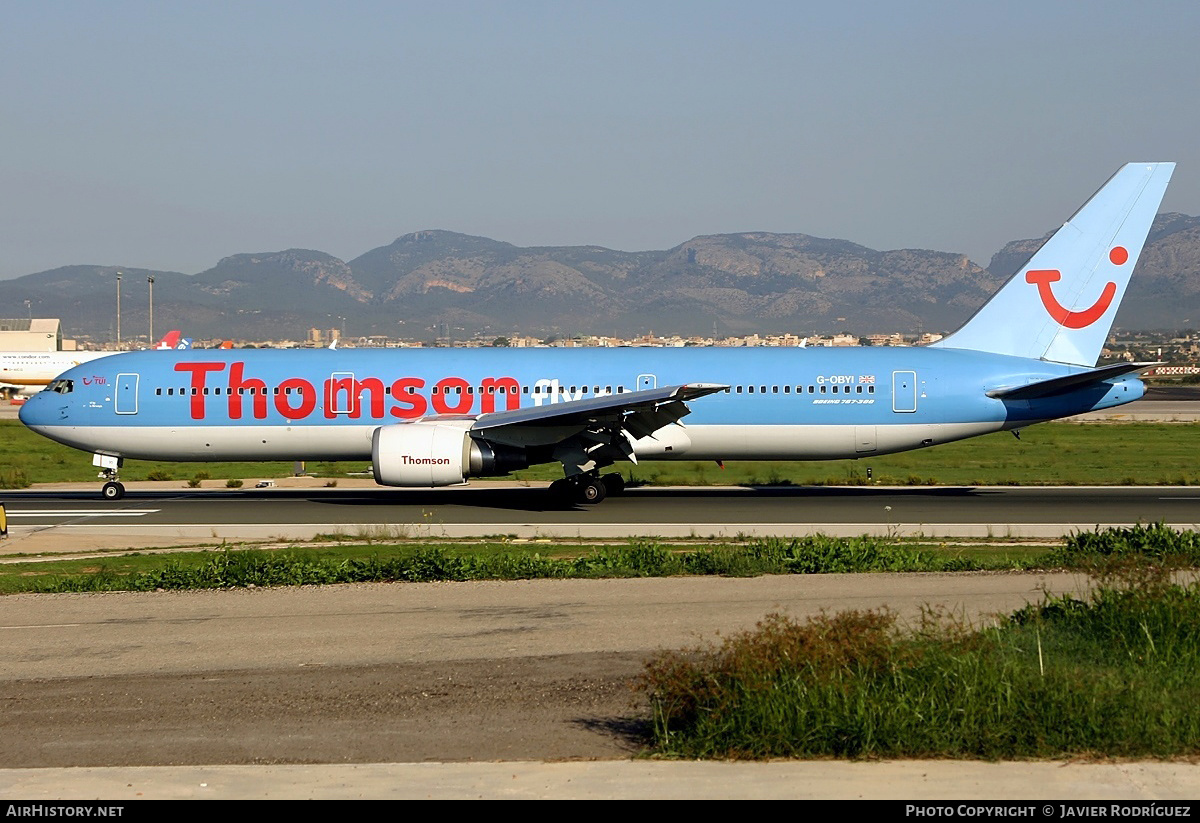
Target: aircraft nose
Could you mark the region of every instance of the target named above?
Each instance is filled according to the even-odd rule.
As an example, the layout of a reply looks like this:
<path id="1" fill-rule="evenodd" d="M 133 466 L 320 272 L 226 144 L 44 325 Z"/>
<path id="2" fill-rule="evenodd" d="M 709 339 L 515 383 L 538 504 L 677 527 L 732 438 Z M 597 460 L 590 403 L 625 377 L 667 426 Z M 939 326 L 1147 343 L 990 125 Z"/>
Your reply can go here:
<path id="1" fill-rule="evenodd" d="M 18 418 L 25 426 L 30 426 L 35 413 L 31 408 L 36 398 L 36 396 L 27 399 L 21 406 L 18 412 Z"/>
<path id="2" fill-rule="evenodd" d="M 42 391 L 25 400 L 18 412 L 18 417 L 22 424 L 30 428 L 35 429 L 46 422 L 45 416 L 46 404 Z"/>

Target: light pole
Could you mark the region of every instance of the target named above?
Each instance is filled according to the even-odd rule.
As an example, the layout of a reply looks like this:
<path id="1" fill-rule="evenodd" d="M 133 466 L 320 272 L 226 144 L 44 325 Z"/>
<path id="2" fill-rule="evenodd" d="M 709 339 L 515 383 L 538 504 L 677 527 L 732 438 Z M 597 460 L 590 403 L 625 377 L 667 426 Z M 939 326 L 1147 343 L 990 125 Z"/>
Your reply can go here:
<path id="1" fill-rule="evenodd" d="M 116 274 L 117 287 L 116 298 L 116 350 L 120 351 L 121 345 L 121 286 L 122 274 L 119 270 Z"/>
<path id="2" fill-rule="evenodd" d="M 149 287 L 149 346 L 154 349 L 156 342 L 154 339 L 153 316 L 153 287 L 155 280 L 154 276 L 150 275 L 147 279 Z"/>

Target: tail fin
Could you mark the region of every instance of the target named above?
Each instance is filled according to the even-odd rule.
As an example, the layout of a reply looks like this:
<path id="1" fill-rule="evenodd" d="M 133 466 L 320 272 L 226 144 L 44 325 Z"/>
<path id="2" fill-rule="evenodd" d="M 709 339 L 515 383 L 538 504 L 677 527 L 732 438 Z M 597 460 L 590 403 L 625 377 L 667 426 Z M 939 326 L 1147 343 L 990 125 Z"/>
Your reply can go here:
<path id="1" fill-rule="evenodd" d="M 170 330 L 158 343 L 155 349 L 162 350 L 175 349 L 181 333 L 179 330 Z"/>
<path id="2" fill-rule="evenodd" d="M 1131 163 L 1124 166 L 1035 253 L 1028 263 L 958 330 L 933 346 L 949 348 L 961 348 L 1091 367 L 1095 366 L 1175 165 L 1171 163 Z"/>

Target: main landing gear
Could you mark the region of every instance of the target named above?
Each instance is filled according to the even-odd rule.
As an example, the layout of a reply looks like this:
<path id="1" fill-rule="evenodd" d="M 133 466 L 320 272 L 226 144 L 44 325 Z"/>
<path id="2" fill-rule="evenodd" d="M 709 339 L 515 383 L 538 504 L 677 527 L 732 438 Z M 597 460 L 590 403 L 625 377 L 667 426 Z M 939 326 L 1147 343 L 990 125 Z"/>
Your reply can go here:
<path id="1" fill-rule="evenodd" d="M 625 489 L 624 478 L 618 473 L 611 473 L 601 477 L 598 473 L 590 472 L 555 481 L 549 487 L 549 493 L 561 503 L 566 504 L 578 503 L 592 505 L 600 503 L 608 496 L 622 494 Z"/>

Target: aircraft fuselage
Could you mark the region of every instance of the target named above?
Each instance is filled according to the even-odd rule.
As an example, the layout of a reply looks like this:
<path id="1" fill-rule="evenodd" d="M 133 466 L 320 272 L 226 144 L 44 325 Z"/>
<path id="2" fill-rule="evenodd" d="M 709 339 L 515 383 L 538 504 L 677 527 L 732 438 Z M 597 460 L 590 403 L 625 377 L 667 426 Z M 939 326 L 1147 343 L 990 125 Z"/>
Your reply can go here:
<path id="1" fill-rule="evenodd" d="M 1126 376 L 1048 398 L 1004 401 L 984 393 L 998 386 L 1018 386 L 1087 369 L 951 348 L 860 348 L 393 349 L 192 351 L 175 356 L 157 352 L 122 354 L 70 370 L 70 393 L 44 392 L 27 402 L 21 418 L 42 434 L 76 448 L 127 458 L 209 461 L 370 459 L 373 430 L 391 424 L 551 405 L 669 385 L 700 382 L 723 384 L 729 388 L 693 401 L 678 434 L 639 440 L 638 459 L 836 459 L 903 451 L 1131 402 L 1143 396 L 1141 380 Z"/>

